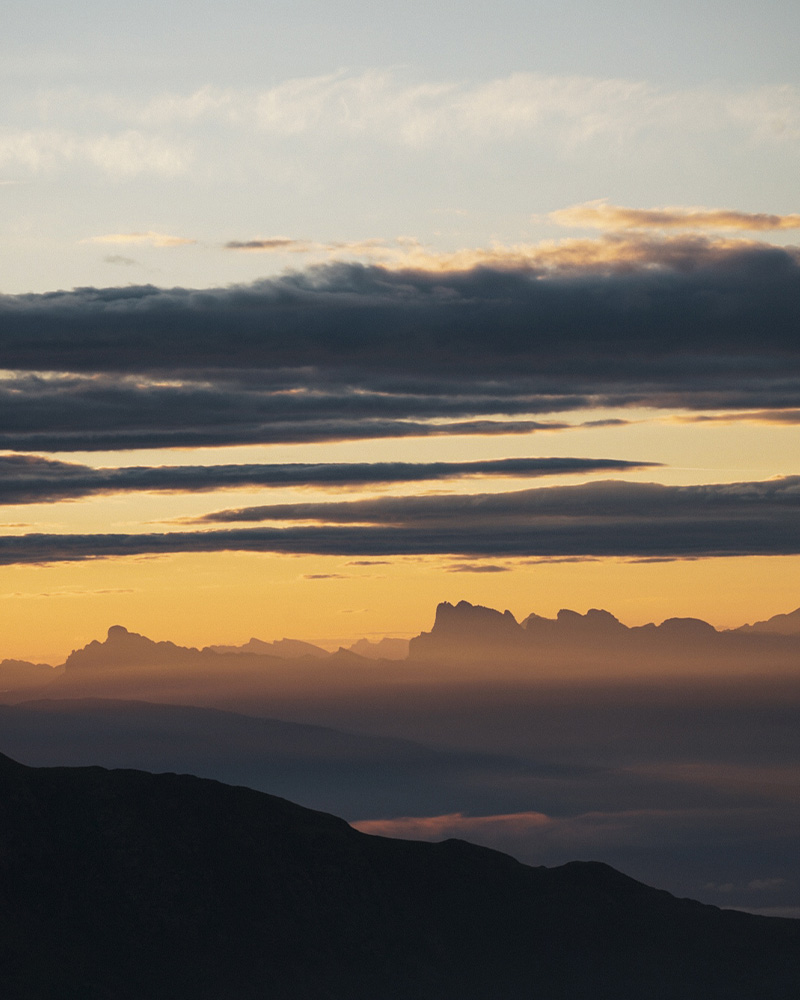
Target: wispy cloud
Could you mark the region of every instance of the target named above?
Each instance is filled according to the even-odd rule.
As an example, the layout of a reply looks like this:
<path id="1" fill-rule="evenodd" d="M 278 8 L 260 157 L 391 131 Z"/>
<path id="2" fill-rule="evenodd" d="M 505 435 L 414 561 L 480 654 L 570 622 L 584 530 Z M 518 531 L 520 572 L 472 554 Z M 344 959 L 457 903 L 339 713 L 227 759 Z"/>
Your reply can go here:
<path id="1" fill-rule="evenodd" d="M 224 244 L 224 249 L 229 250 L 262 253 L 320 255 L 330 257 L 355 257 L 401 263 L 410 263 L 413 253 L 422 250 L 421 244 L 413 238 L 399 237 L 393 240 L 385 240 L 378 238 L 356 241 L 345 241 L 323 242 L 278 236 L 243 240 L 231 240 Z"/>
<path id="2" fill-rule="evenodd" d="M 510 571 L 511 566 L 499 565 L 491 563 L 458 563 L 447 567 L 446 571 L 452 573 L 501 573 Z"/>
<path id="3" fill-rule="evenodd" d="M 677 422 L 696 423 L 730 423 L 743 422 L 759 424 L 782 424 L 789 425 L 800 424 L 800 408 L 776 408 L 765 410 L 732 412 L 709 414 L 683 414 L 675 415 L 671 419 Z"/>
<path id="4" fill-rule="evenodd" d="M 465 837 L 476 834 L 490 835 L 497 832 L 520 834 L 551 827 L 555 823 L 550 816 L 535 811 L 487 816 L 466 816 L 460 812 L 436 816 L 402 817 L 391 819 L 363 820 L 350 824 L 362 832 L 374 835 L 410 839 L 435 840 L 456 837 Z"/>
<path id="5" fill-rule="evenodd" d="M 195 244 L 196 240 L 189 238 L 151 231 L 137 232 L 107 234 L 91 237 L 81 241 L 87 243 L 112 244 L 127 244 L 148 245 L 159 248 L 169 248 Z"/>
<path id="6" fill-rule="evenodd" d="M 224 245 L 225 249 L 264 252 L 293 252 L 306 253 L 313 247 L 319 246 L 308 241 L 298 240 L 286 237 L 273 237 L 269 238 L 260 238 L 241 241 L 231 240 Z"/>
<path id="7" fill-rule="evenodd" d="M 148 173 L 170 177 L 182 173 L 187 167 L 191 158 L 189 151 L 170 140 L 138 130 L 89 134 L 79 131 L 30 130 L 22 131 L 0 130 L 0 166 L 10 165 L 24 168 L 35 173 L 63 169 L 73 165 L 98 169 L 110 175 L 126 178 Z"/>
<path id="8" fill-rule="evenodd" d="M 75 590 L 63 589 L 47 592 L 8 592 L 0 595 L 1 599 L 37 599 L 89 597 L 125 595 L 137 592 L 134 588 L 102 588 L 100 589 L 83 589 Z"/>
<path id="9" fill-rule="evenodd" d="M 108 255 L 103 258 L 104 263 L 115 265 L 128 266 L 136 266 L 138 262 L 134 259 L 123 255 L 115 254 L 111 255 Z"/>
<path id="10" fill-rule="evenodd" d="M 520 478 L 586 474 L 653 467 L 656 463 L 609 459 L 559 458 L 513 458 L 496 460 L 455 462 L 313 463 L 97 468 L 29 455 L 0 455 L 0 504 L 40 503 L 110 493 L 133 492 L 203 492 L 228 489 L 313 486 L 317 488 L 345 487 L 444 480 L 460 477 L 515 477 Z"/>
<path id="11" fill-rule="evenodd" d="M 238 90 L 206 86 L 189 93 L 163 93 L 141 103 L 113 95 L 50 94 L 45 102 L 49 114 L 102 117 L 139 129 L 160 130 L 180 125 L 184 130 L 207 122 L 282 137 L 328 134 L 357 139 L 364 137 L 412 147 L 438 145 L 460 140 L 514 142 L 539 134 L 570 148 L 592 141 L 619 142 L 659 133 L 737 131 L 758 142 L 785 143 L 800 138 L 800 91 L 788 85 L 732 90 L 717 85 L 673 90 L 640 80 L 517 73 L 484 81 L 410 80 L 392 71 L 368 70 L 358 75 L 344 72 L 285 80 L 266 90 Z"/>
<path id="12" fill-rule="evenodd" d="M 772 231 L 800 229 L 800 214 L 779 215 L 760 213 L 749 213 L 727 209 L 674 207 L 647 209 L 629 208 L 610 204 L 602 200 L 576 205 L 550 213 L 550 218 L 561 226 L 588 227 L 606 230 L 673 229 L 760 231 Z"/>
<path id="13" fill-rule="evenodd" d="M 680 830 L 684 838 L 688 828 L 698 840 L 731 819 L 730 814 L 721 808 L 684 807 L 613 809 L 582 812 L 571 815 L 555 815 L 531 811 L 483 815 L 468 815 L 458 812 L 443 815 L 360 820 L 351 824 L 363 833 L 406 839 L 439 840 L 450 838 L 463 838 L 483 845 L 503 848 L 528 856 L 550 855 L 554 851 L 569 858 L 571 852 L 615 851 L 667 838 Z M 734 890 L 732 884 L 712 886 L 718 891 Z"/>

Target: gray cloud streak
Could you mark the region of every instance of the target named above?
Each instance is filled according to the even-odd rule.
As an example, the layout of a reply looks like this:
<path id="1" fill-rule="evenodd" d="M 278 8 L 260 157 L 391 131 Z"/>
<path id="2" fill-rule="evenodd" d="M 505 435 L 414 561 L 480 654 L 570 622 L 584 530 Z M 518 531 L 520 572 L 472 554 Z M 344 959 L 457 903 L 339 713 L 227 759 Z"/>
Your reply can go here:
<path id="1" fill-rule="evenodd" d="M 800 477 L 795 476 L 761 482 L 683 486 L 666 486 L 655 483 L 636 483 L 614 480 L 570 486 L 559 486 L 511 492 L 448 496 L 392 497 L 352 501 L 266 505 L 238 510 L 223 511 L 206 516 L 206 521 L 317 520 L 332 523 L 366 523 L 404 525 L 451 523 L 538 525 L 545 519 L 552 519 L 556 525 L 588 518 L 598 521 L 673 520 L 689 518 L 722 519 L 800 512 Z"/>
<path id="2" fill-rule="evenodd" d="M 566 458 L 515 458 L 495 460 L 455 462 L 311 463 L 101 468 L 57 461 L 29 455 L 0 455 L 0 504 L 38 503 L 108 493 L 140 491 L 194 492 L 224 489 L 291 486 L 349 486 L 447 479 L 462 476 L 507 476 L 532 477 L 642 468 L 659 463 L 603 459 Z"/>
<path id="3" fill-rule="evenodd" d="M 0 564 L 58 562 L 127 555 L 231 551 L 353 556 L 452 555 L 489 558 L 536 556 L 611 556 L 646 558 L 800 554 L 800 476 L 773 481 L 688 487 L 612 482 L 484 495 L 393 498 L 339 503 L 276 505 L 210 515 L 208 520 L 227 521 L 262 519 L 327 522 L 277 527 L 262 527 L 141 534 L 52 535 L 36 534 L 0 537 Z"/>
<path id="4" fill-rule="evenodd" d="M 800 407 L 800 251 L 750 244 L 721 247 L 691 239 L 650 261 L 646 251 L 624 267 L 556 272 L 535 266 L 482 266 L 460 271 L 392 270 L 376 266 L 340 263 L 238 287 L 201 290 L 136 287 L 0 297 L 0 367 L 17 375 L 0 380 L 0 448 L 16 450 L 87 450 L 316 441 L 458 433 L 525 433 L 552 424 L 535 417 L 597 407 L 644 406 L 709 410 L 788 411 Z"/>
<path id="5" fill-rule="evenodd" d="M 373 390 L 338 384 L 315 384 L 313 377 L 279 372 L 260 377 L 251 373 L 228 373 L 199 382 L 175 380 L 169 383 L 129 377 L 70 375 L 51 377 L 27 374 L 0 379 L 0 448 L 15 450 L 88 450 L 317 441 L 459 434 L 529 433 L 540 429 L 557 430 L 571 426 L 563 422 L 520 419 L 530 413 L 568 409 L 588 402 L 584 397 L 540 397 L 494 384 L 466 394 L 445 385 L 380 385 Z"/>
<path id="6" fill-rule="evenodd" d="M 648 374 L 724 372 L 731 364 L 752 375 L 754 358 L 757 372 L 797 370 L 796 324 L 800 305 L 800 260 L 794 248 L 747 246 L 709 252 L 699 244 L 657 267 L 627 267 L 623 272 L 557 275 L 535 267 L 478 268 L 456 272 L 394 271 L 372 265 L 338 264 L 233 288 L 196 291 L 147 286 L 0 297 L 0 354 L 7 369 L 109 372 L 318 369 L 356 374 L 424 372 L 428 375 L 501 377 L 529 374 L 602 375 L 612 382 Z"/>

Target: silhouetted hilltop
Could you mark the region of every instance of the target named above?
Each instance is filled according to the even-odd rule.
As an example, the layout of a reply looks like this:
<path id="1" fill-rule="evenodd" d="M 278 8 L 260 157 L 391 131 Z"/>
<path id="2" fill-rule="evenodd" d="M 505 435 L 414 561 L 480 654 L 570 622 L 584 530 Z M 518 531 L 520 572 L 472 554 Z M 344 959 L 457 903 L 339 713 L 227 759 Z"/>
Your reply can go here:
<path id="1" fill-rule="evenodd" d="M 196 703 L 212 703 L 225 693 L 239 697 L 263 685 L 271 670 L 278 675 L 302 660 L 289 660 L 273 656 L 241 652 L 219 653 L 212 650 L 184 647 L 168 641 L 157 642 L 115 624 L 110 628 L 105 642 L 92 641 L 83 648 L 73 651 L 65 661 L 63 673 L 48 686 L 46 693 L 51 698 L 74 697 L 137 698 Z"/>
<path id="2" fill-rule="evenodd" d="M 169 701 L 240 709 L 248 700 L 257 699 L 262 707 L 280 693 L 354 691 L 364 684 L 427 683 L 456 675 L 429 666 L 458 668 L 458 678 L 522 677 L 619 676 L 698 674 L 795 674 L 800 668 L 800 610 L 735 630 L 719 631 L 697 618 L 670 618 L 659 624 L 627 627 L 606 610 L 592 609 L 583 614 L 563 608 L 553 619 L 533 613 L 518 623 L 512 614 L 462 601 L 455 605 L 443 601 L 437 608 L 433 628 L 409 640 L 385 639 L 376 644 L 364 640 L 331 653 L 299 640 L 284 639 L 269 643 L 254 638 L 241 647 L 212 646 L 199 649 L 151 639 L 114 624 L 104 641 L 95 640 L 70 654 L 61 668 L 10 660 L 0 662 L 0 701 L 24 700 L 45 692 L 48 697 L 102 697 Z"/>
<path id="3" fill-rule="evenodd" d="M 680 671 L 682 667 L 712 671 L 718 666 L 727 669 L 770 670 L 800 667 L 800 632 L 789 631 L 799 612 L 769 620 L 779 624 L 774 628 L 746 627 L 738 630 L 718 631 L 706 621 L 694 618 L 668 618 L 660 624 L 627 627 L 606 610 L 591 609 L 585 614 L 562 608 L 553 620 L 532 613 L 519 624 L 509 610 L 502 612 L 461 601 L 455 606 L 446 602 L 438 605 L 433 629 L 410 640 L 409 659 L 422 661 L 511 662 L 581 668 L 594 666 L 609 671 L 656 667 Z"/>
<path id="4" fill-rule="evenodd" d="M 131 632 L 120 624 L 109 627 L 105 642 L 94 640 L 81 649 L 72 652 L 64 664 L 67 671 L 87 670 L 160 664 L 172 667 L 203 662 L 216 666 L 228 662 L 231 655 L 243 656 L 235 666 L 240 669 L 247 656 L 273 659 L 326 658 L 330 653 L 310 643 L 286 638 L 272 642 L 267 642 L 253 638 L 241 646 L 211 646 L 200 649 L 180 646 L 168 641 L 157 642 L 137 633 Z"/>
<path id="5" fill-rule="evenodd" d="M 0 662 L 0 693 L 19 690 L 33 690 L 43 687 L 60 674 L 62 668 L 55 668 L 48 664 L 36 663 L 14 659 L 5 659 Z"/>
<path id="6" fill-rule="evenodd" d="M 507 656 L 514 655 L 524 656 L 528 646 L 525 630 L 508 610 L 502 612 L 461 600 L 456 606 L 444 601 L 437 606 L 433 629 L 430 633 L 423 632 L 409 641 L 409 658 L 414 659 L 458 658 L 471 659 L 476 655 L 482 655 L 488 650 L 496 650 Z"/>
<path id="7" fill-rule="evenodd" d="M 485 764 L 485 758 L 469 754 L 446 754 L 407 740 L 342 731 L 332 728 L 258 717 L 211 708 L 120 700 L 72 698 L 29 701 L 13 705 L 0 705 L 0 729 L 6 750 L 16 759 L 33 766 L 84 766 L 88 764 L 153 771 L 176 770 L 280 794 L 352 818 L 403 811 L 413 815 L 419 808 L 435 810 L 443 797 L 446 801 L 452 783 L 466 780 L 473 767 Z"/>
<path id="8" fill-rule="evenodd" d="M 773 633 L 788 635 L 800 635 L 800 608 L 790 613 L 776 615 L 767 620 L 757 622 L 751 625 L 741 626 L 737 631 L 745 633 L 750 632 Z"/>
<path id="9" fill-rule="evenodd" d="M 376 663 L 349 651 L 325 652 L 288 656 L 246 651 L 221 652 L 209 647 L 202 649 L 181 646 L 171 642 L 157 642 L 117 625 L 110 627 L 106 641 L 93 641 L 69 654 L 60 677 L 55 677 L 44 692 L 50 698 L 107 698 L 144 700 L 240 709 L 270 710 L 274 699 L 282 693 L 307 694 L 334 687 L 348 690 L 356 688 L 374 673 Z M 23 700 L 13 693 L 0 699 L 6 701 Z M 287 640 L 291 652 L 297 652 L 294 640 Z M 283 650 L 282 642 L 274 645 Z"/>
<path id="10" fill-rule="evenodd" d="M 409 640 L 400 638 L 385 637 L 377 642 L 372 642 L 364 638 L 359 640 L 349 647 L 350 651 L 366 658 L 400 660 L 404 659 L 408 656 Z"/>
<path id="11" fill-rule="evenodd" d="M 121 668 L 143 664 L 166 664 L 173 665 L 193 659 L 201 652 L 194 648 L 182 647 L 168 641 L 156 642 L 140 634 L 131 632 L 121 625 L 112 625 L 108 630 L 105 642 L 94 640 L 81 649 L 71 652 L 64 665 L 67 672 L 72 672 L 113 667 Z"/>
<path id="12" fill-rule="evenodd" d="M 591 609 L 584 615 L 568 609 L 561 609 L 557 614 L 556 619 L 548 619 L 532 613 L 521 623 L 527 638 L 535 637 L 543 639 L 590 639 L 615 637 L 629 630 L 618 619 L 605 610 Z"/>
<path id="13" fill-rule="evenodd" d="M 246 1000 L 268 996 L 273 1000 L 488 1000 L 643 1000 L 790 1000 L 800 984 L 800 923 L 720 910 L 654 890 L 598 863 L 573 863 L 554 869 L 526 867 L 505 855 L 457 841 L 433 844 L 368 837 L 336 818 L 264 794 L 183 775 L 81 768 L 31 769 L 0 756 L 0 964 L 6 1000 L 64 1000 L 68 998 Z"/>
<path id="14" fill-rule="evenodd" d="M 252 637 L 248 642 L 240 646 L 220 645 L 213 645 L 203 649 L 218 653 L 249 653 L 259 655 L 267 655 L 290 659 L 307 656 L 319 658 L 329 656 L 328 651 L 311 643 L 299 640 L 285 638 L 269 642 Z"/>
<path id="15" fill-rule="evenodd" d="M 460 638 L 470 634 L 485 636 L 510 637 L 514 638 L 519 635 L 520 627 L 509 610 L 502 612 L 483 606 L 473 605 L 461 600 L 455 607 L 446 601 L 437 605 L 434 629 L 437 633 Z"/>

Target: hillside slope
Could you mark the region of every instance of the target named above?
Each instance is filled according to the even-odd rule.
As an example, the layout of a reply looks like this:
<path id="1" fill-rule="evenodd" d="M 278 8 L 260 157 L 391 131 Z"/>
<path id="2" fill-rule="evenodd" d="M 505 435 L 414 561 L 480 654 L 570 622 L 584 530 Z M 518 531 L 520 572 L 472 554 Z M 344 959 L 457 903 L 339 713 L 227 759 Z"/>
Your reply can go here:
<path id="1" fill-rule="evenodd" d="M 555 869 L 529 868 L 501 854 L 456 841 L 435 844 L 381 839 L 357 833 L 343 821 L 261 793 L 188 776 L 83 768 L 32 769 L 2 757 L 0 763 L 0 970 L 5 998 L 132 1000 L 182 997 L 242 1000 L 258 997 L 352 1000 L 445 1000 L 455 997 L 553 1000 L 669 998 L 790 999 L 800 983 L 800 923 L 718 910 L 651 889 L 601 864 L 575 863 Z"/>

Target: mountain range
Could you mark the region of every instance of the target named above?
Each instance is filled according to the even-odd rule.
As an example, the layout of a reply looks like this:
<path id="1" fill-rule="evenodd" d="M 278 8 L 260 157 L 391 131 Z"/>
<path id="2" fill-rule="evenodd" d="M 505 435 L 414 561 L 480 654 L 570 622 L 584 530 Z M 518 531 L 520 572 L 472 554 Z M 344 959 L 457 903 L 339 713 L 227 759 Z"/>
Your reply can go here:
<path id="1" fill-rule="evenodd" d="M 800 985 L 800 922 L 721 910 L 654 890 L 598 862 L 572 863 L 553 869 L 525 866 L 505 855 L 456 840 L 434 844 L 366 836 L 338 819 L 265 794 L 184 775 L 78 768 L 28 768 L 0 755 L 0 962 L 5 1000 L 172 1000 L 177 996 L 203 1000 L 295 1000 L 531 1000 L 791 1000 Z"/>
<path id="2" fill-rule="evenodd" d="M 579 671 L 596 667 L 606 673 L 660 669 L 674 674 L 689 671 L 778 670 L 800 666 L 800 610 L 749 626 L 722 632 L 698 618 L 668 618 L 659 625 L 627 626 L 606 610 L 592 609 L 583 614 L 563 608 L 553 620 L 533 613 L 518 623 L 510 611 L 501 612 L 462 601 L 455 605 L 445 602 L 438 604 L 433 629 L 410 640 L 409 658 L 413 660 L 475 662 L 517 662 L 535 667 L 555 666 L 562 670 Z"/>
<path id="3" fill-rule="evenodd" d="M 5 749 L 17 760 L 36 766 L 96 764 L 113 768 L 134 768 L 155 772 L 176 770 L 282 795 L 321 810 L 335 811 L 353 821 L 370 816 L 464 807 L 473 775 L 504 766 L 507 760 L 487 753 L 444 752 L 413 741 L 193 706 L 118 700 L 70 698 L 38 700 L 0 706 L 0 731 Z"/>
<path id="4" fill-rule="evenodd" d="M 254 638 L 240 646 L 215 645 L 199 649 L 154 641 L 117 625 L 110 627 L 105 642 L 94 641 L 70 654 L 60 667 L 7 659 L 0 662 L 0 696 L 18 693 L 26 698 L 43 687 L 54 696 L 90 696 L 149 697 L 155 693 L 178 695 L 190 676 L 195 691 L 206 689 L 207 700 L 222 681 L 231 696 L 238 690 L 262 687 L 267 673 L 276 687 L 304 678 L 309 683 L 332 679 L 325 665 L 335 665 L 339 684 L 356 683 L 376 676 L 366 661 L 382 661 L 390 678 L 402 663 L 405 676 L 414 676 L 414 668 L 426 663 L 516 665 L 545 673 L 634 674 L 656 670 L 666 673 L 707 672 L 782 672 L 800 667 L 800 609 L 736 629 L 720 631 L 699 618 L 670 618 L 659 624 L 628 627 L 606 610 L 590 609 L 585 615 L 563 608 L 553 620 L 533 613 L 518 623 L 513 614 L 460 601 L 456 606 L 444 601 L 437 606 L 433 628 L 408 640 L 386 638 L 374 644 L 366 639 L 332 653 L 308 642 L 290 639 L 267 642 Z"/>
<path id="5" fill-rule="evenodd" d="M 604 611 L 523 619 L 464 603 L 439 606 L 433 628 L 413 641 L 411 657 L 374 659 L 350 650 L 308 652 L 299 641 L 249 642 L 244 647 L 193 649 L 112 627 L 107 637 L 73 652 L 61 666 L 11 663 L 0 699 L 1 749 L 29 765 L 122 767 L 186 772 L 270 792 L 344 817 L 365 831 L 430 839 L 445 836 L 465 837 L 533 864 L 558 865 L 575 858 L 596 858 L 682 896 L 763 913 L 800 915 L 797 874 L 797 763 L 800 752 L 800 638 L 787 632 L 797 615 L 778 616 L 774 633 L 755 626 L 723 633 L 690 619 L 630 630 Z"/>

